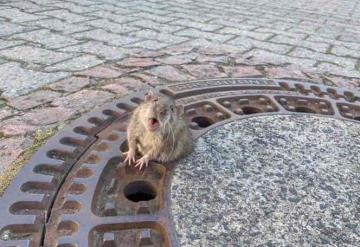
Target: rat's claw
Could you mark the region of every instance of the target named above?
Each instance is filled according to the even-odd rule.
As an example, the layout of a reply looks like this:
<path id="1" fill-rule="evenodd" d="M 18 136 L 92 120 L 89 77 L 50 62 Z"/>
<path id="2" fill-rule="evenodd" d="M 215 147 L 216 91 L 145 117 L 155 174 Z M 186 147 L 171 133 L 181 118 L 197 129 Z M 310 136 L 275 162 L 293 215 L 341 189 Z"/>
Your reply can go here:
<path id="1" fill-rule="evenodd" d="M 128 150 L 130 151 L 124 153 L 125 157 L 124 162 L 126 164 L 128 163 L 130 166 L 133 162 L 134 164 L 136 160 L 135 156 L 135 152 L 132 151 L 132 150 Z"/>
<path id="2" fill-rule="evenodd" d="M 138 160 L 137 159 L 135 167 L 139 167 L 139 170 L 141 170 L 145 164 L 145 167 L 147 167 L 149 162 L 149 159 L 146 155 L 144 156 Z"/>

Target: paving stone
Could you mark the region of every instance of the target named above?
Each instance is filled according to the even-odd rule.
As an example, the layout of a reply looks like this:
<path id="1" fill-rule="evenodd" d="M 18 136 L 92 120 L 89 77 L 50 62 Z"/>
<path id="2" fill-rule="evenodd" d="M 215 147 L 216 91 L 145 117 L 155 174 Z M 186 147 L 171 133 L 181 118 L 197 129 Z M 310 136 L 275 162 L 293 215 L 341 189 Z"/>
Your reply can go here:
<path id="1" fill-rule="evenodd" d="M 268 39 L 274 35 L 275 34 L 269 33 L 265 33 L 253 32 L 239 29 L 227 27 L 224 28 L 218 31 L 218 33 L 227 34 L 231 34 L 243 36 L 247 36 L 252 38 L 260 40 L 264 40 Z"/>
<path id="2" fill-rule="evenodd" d="M 338 56 L 346 56 L 358 59 L 360 58 L 360 51 L 355 49 L 351 49 L 341 46 L 335 46 L 331 49 L 331 53 Z"/>
<path id="3" fill-rule="evenodd" d="M 0 50 L 0 57 L 4 57 L 6 59 L 15 60 L 32 64 L 33 63 L 37 64 L 50 65 L 72 57 L 71 54 L 62 53 L 35 47 L 31 46 L 25 45 L 23 46 L 18 46 L 4 50 Z"/>
<path id="4" fill-rule="evenodd" d="M 229 57 L 227 56 L 214 56 L 204 55 L 202 54 L 197 57 L 197 62 L 202 63 L 210 63 L 208 62 L 215 63 L 228 63 L 229 61 Z"/>
<path id="5" fill-rule="evenodd" d="M 118 69 L 111 68 L 103 66 L 98 66 L 79 72 L 78 72 L 74 74 L 79 75 L 91 77 L 108 79 L 111 78 L 115 78 L 120 76 L 125 72 Z"/>
<path id="6" fill-rule="evenodd" d="M 119 23 L 126 23 L 137 20 L 139 19 L 132 16 L 119 14 L 118 14 L 106 11 L 97 11 L 95 12 L 89 13 L 88 16 L 93 16 L 101 18 L 105 18 L 116 22 Z"/>
<path id="7" fill-rule="evenodd" d="M 20 110 L 26 110 L 48 103 L 61 96 L 61 94 L 59 93 L 47 90 L 41 90 L 34 92 L 24 96 L 14 97 L 16 98 L 11 98 L 8 100 L 8 104 L 13 107 Z"/>
<path id="8" fill-rule="evenodd" d="M 0 40 L 0 49 L 10 48 L 16 46 L 26 43 L 23 41 L 16 41 Z"/>
<path id="9" fill-rule="evenodd" d="M 9 0 L 9 4 L 8 6 L 14 7 L 17 9 L 23 10 L 24 11 L 28 13 L 32 13 L 38 11 L 42 11 L 53 8 L 49 6 L 40 5 L 34 4 L 36 3 L 21 1 L 15 1 L 17 2 L 12 1 L 10 2 Z"/>
<path id="10" fill-rule="evenodd" d="M 161 51 L 141 50 L 143 51 L 137 52 L 134 54 L 132 55 L 135 57 L 149 58 L 153 58 L 161 56 L 165 54 L 165 52 Z"/>
<path id="11" fill-rule="evenodd" d="M 281 44 L 277 44 L 269 42 L 265 42 L 247 38 L 248 37 L 236 37 L 238 38 L 232 40 L 228 42 L 228 44 L 239 47 L 243 47 L 245 49 L 249 50 L 252 48 L 259 48 L 280 54 L 285 54 L 289 52 L 291 50 L 292 46 Z"/>
<path id="12" fill-rule="evenodd" d="M 172 12 L 168 10 L 164 9 L 154 8 L 147 6 L 143 5 L 137 5 L 132 7 L 133 10 L 136 10 L 140 12 L 148 12 L 146 13 L 154 14 L 162 16 L 171 14 Z"/>
<path id="13" fill-rule="evenodd" d="M 172 33 L 180 30 L 184 28 L 183 27 L 166 24 L 162 24 L 149 20 L 139 20 L 130 23 L 127 25 L 130 25 L 138 27 L 145 29 L 151 29 L 159 32 L 168 33 Z"/>
<path id="14" fill-rule="evenodd" d="M 74 109 L 71 109 L 59 107 L 49 107 L 47 108 L 39 108 L 26 113 L 23 116 L 19 117 L 19 121 L 23 121 L 31 125 L 40 126 L 49 125 L 66 121 L 68 119 L 72 117 L 75 112 Z"/>
<path id="15" fill-rule="evenodd" d="M 192 21 L 205 22 L 203 23 L 207 22 L 213 18 L 199 15 L 193 15 L 182 13 L 175 13 L 171 15 L 173 16 L 171 17 L 175 17 L 180 18 L 194 20 Z"/>
<path id="16" fill-rule="evenodd" d="M 6 36 L 11 35 L 16 33 L 20 33 L 25 31 L 29 31 L 34 29 L 34 27 L 29 27 L 23 26 L 16 24 L 8 22 L 0 21 L 0 27 L 1 25 L 0 32 L 0 37 L 2 36 Z"/>
<path id="17" fill-rule="evenodd" d="M 174 44 L 180 43 L 185 41 L 188 40 L 187 38 L 161 33 L 154 31 L 153 31 L 149 29 L 144 29 L 146 30 L 135 31 L 137 32 L 132 32 L 131 35 L 132 35 L 139 38 L 146 39 L 152 39 L 157 40 L 161 42 L 167 43 Z"/>
<path id="18" fill-rule="evenodd" d="M 43 45 L 49 48 L 53 48 L 54 49 L 63 47 L 76 44 L 80 42 L 70 37 L 69 37 L 54 33 L 48 30 L 42 29 L 43 30 L 38 30 L 25 33 L 17 34 L 11 36 L 11 39 L 20 39 L 29 41 L 42 44 Z"/>
<path id="19" fill-rule="evenodd" d="M 360 85 L 360 78 L 356 79 L 355 78 L 353 79 L 345 78 L 334 76 L 327 76 L 326 78 L 331 81 L 334 85 L 338 87 L 342 87 L 347 88 L 353 90 L 357 90 L 357 89 Z"/>
<path id="20" fill-rule="evenodd" d="M 163 48 L 167 46 L 169 46 L 169 44 L 166 44 L 158 41 L 152 40 L 147 40 L 145 41 L 138 42 L 125 46 L 127 47 L 131 47 L 142 48 L 152 50 L 157 50 Z"/>
<path id="21" fill-rule="evenodd" d="M 281 55 L 269 52 L 262 50 L 255 49 L 253 50 L 248 52 L 243 56 L 250 58 L 254 61 L 273 64 L 287 64 L 285 63 L 295 64 L 300 66 L 303 68 L 312 68 L 316 64 L 316 60 L 305 58 L 298 58 Z"/>
<path id="22" fill-rule="evenodd" d="M 102 91 L 98 91 L 92 90 L 84 89 L 68 96 L 60 98 L 52 102 L 52 105 L 58 107 L 67 108 L 75 110 L 78 112 L 85 112 L 93 109 L 102 105 L 113 97 L 113 94 L 106 92 Z"/>
<path id="23" fill-rule="evenodd" d="M 131 44 L 140 40 L 139 38 L 132 37 L 121 35 L 111 33 L 103 30 L 98 29 L 79 33 L 73 35 L 73 37 L 75 37 L 79 39 L 84 39 L 88 40 L 89 39 L 106 42 L 107 43 L 111 45 L 118 46 L 123 46 L 129 44 Z"/>
<path id="24" fill-rule="evenodd" d="M 45 16 L 49 16 L 61 19 L 69 23 L 72 23 L 84 21 L 89 20 L 94 18 L 86 16 L 85 16 L 72 13 L 70 11 L 63 9 L 59 10 L 56 10 L 41 12 L 40 15 Z"/>
<path id="25" fill-rule="evenodd" d="M 129 67 L 150 67 L 155 66 L 160 64 L 159 62 L 152 60 L 154 59 L 148 58 L 127 58 L 117 63 L 119 65 Z"/>
<path id="26" fill-rule="evenodd" d="M 269 40 L 272 42 L 286 44 L 296 46 L 304 47 L 319 52 L 326 53 L 328 49 L 330 46 L 329 44 L 318 42 L 313 42 L 305 40 L 293 38 L 290 37 L 285 35 L 278 35 Z"/>
<path id="27" fill-rule="evenodd" d="M 333 39 L 328 39 L 321 37 L 319 37 L 315 35 L 310 35 L 306 40 L 314 42 L 319 42 L 331 44 L 345 47 L 351 49 L 357 50 L 360 49 L 360 43 L 352 42 L 345 42 Z"/>
<path id="28" fill-rule="evenodd" d="M 102 87 L 103 90 L 109 91 L 116 94 L 120 94 L 122 95 L 126 93 L 127 91 L 127 90 L 124 86 L 114 83 L 110 83 L 112 84 L 108 84 Z"/>
<path id="29" fill-rule="evenodd" d="M 83 88 L 89 85 L 90 84 L 90 80 L 89 78 L 79 77 L 71 77 L 66 79 L 50 84 L 48 87 L 53 90 L 69 92 L 74 92 L 78 91 Z"/>
<path id="30" fill-rule="evenodd" d="M 275 34 L 277 35 L 270 39 L 271 40 L 278 39 L 279 41 L 279 43 L 287 43 L 286 40 L 290 39 L 289 45 L 292 40 L 293 42 L 297 41 L 304 40 L 310 35 L 301 33 L 296 33 L 289 31 L 284 31 L 290 27 L 286 28 L 287 24 L 282 22 L 281 24 L 280 22 L 281 27 L 285 27 L 284 29 L 277 26 L 273 27 L 265 27 L 255 28 L 257 29 L 252 31 L 263 33 L 269 33 L 275 35 Z M 285 40 L 284 42 L 280 42 L 282 38 Z M 292 27 L 291 23 L 289 26 Z"/>
<path id="31" fill-rule="evenodd" d="M 90 27 L 79 23 L 75 24 L 68 23 L 62 20 L 51 18 L 47 19 L 46 19 L 29 22 L 24 23 L 25 25 L 32 26 L 37 26 L 55 31 L 60 32 L 63 34 L 69 34 L 77 32 L 85 31 L 90 29 Z"/>
<path id="32" fill-rule="evenodd" d="M 342 57 L 335 56 L 330 54 L 316 53 L 306 49 L 301 48 L 297 48 L 292 51 L 289 55 L 298 57 L 307 58 L 311 58 L 315 60 L 327 62 L 336 64 L 342 67 L 349 69 L 354 69 L 357 62 L 355 59 Z"/>
<path id="33" fill-rule="evenodd" d="M 191 38 L 201 38 L 219 42 L 224 42 L 234 37 L 233 35 L 223 34 L 219 34 L 207 32 L 205 32 L 190 28 L 183 30 L 175 33 L 175 35 L 184 36 Z"/>
<path id="34" fill-rule="evenodd" d="M 100 57 L 102 57 L 108 60 L 115 60 L 123 58 L 131 51 L 130 49 L 126 49 L 109 45 L 105 45 L 101 42 L 93 41 L 89 41 L 87 42 L 82 44 L 71 46 L 66 47 L 61 49 L 61 51 L 67 52 L 86 53 L 96 55 Z"/>
<path id="35" fill-rule="evenodd" d="M 0 120 L 2 120 L 9 117 L 14 115 L 18 113 L 18 111 L 13 109 L 9 107 L 1 107 L 0 110 Z"/>
<path id="36" fill-rule="evenodd" d="M 110 20 L 102 19 L 99 19 L 95 20 L 86 22 L 86 25 L 89 25 L 97 28 L 101 28 L 108 31 L 115 33 L 121 34 L 139 30 L 140 29 L 135 27 L 127 24 L 121 24 L 109 21 Z"/>
<path id="37" fill-rule="evenodd" d="M 26 93 L 32 90 L 50 83 L 66 77 L 70 74 L 62 72 L 52 73 L 46 73 L 28 70 L 21 68 L 19 64 L 10 62 L 0 65 L 0 90 L 4 91 L 3 95 L 8 96 L 15 96 Z"/>
<path id="38" fill-rule="evenodd" d="M 139 19 L 143 19 L 147 20 L 147 19 L 160 23 L 166 23 L 174 20 L 176 18 L 174 17 L 160 16 L 158 15 L 142 12 L 134 14 L 130 15 Z"/>
<path id="39" fill-rule="evenodd" d="M 37 130 L 37 127 L 35 126 L 30 125 L 23 122 L 18 122 L 20 121 L 14 122 L 8 122 L 13 120 L 11 119 L 3 121 L 0 125 L 0 133 L 1 133 L 5 136 L 11 137 L 12 136 L 18 136 L 22 135 L 22 136 L 33 133 Z"/>
<path id="40" fill-rule="evenodd" d="M 228 44 L 220 44 L 214 41 L 210 41 L 203 39 L 195 39 L 184 43 L 183 46 L 191 47 L 193 52 L 194 51 L 196 50 L 200 53 L 208 55 L 222 55 L 230 53 L 243 53 L 246 51 L 248 51 L 248 47 L 233 46 Z"/>
<path id="41" fill-rule="evenodd" d="M 341 67 L 336 65 L 324 62 L 320 62 L 316 67 L 319 71 L 324 72 L 328 72 L 329 74 L 341 76 L 346 76 L 351 77 L 360 78 L 360 72 L 355 70 L 350 70 L 346 68 Z"/>
<path id="42" fill-rule="evenodd" d="M 22 137 L 16 137 L 12 138 L 0 139 L 0 174 L 10 167 L 11 163 L 15 161 L 22 152 L 27 148 L 31 146 L 32 142 L 30 138 Z"/>
<path id="43" fill-rule="evenodd" d="M 66 9 L 74 13 L 80 14 L 84 13 L 84 14 L 89 12 L 99 10 L 100 8 L 96 5 L 88 5 L 84 6 L 76 4 L 69 2 L 64 2 L 63 1 L 56 3 L 56 2 L 51 4 L 52 7 L 58 7 L 64 9 Z M 78 4 L 78 1 L 77 2 Z"/>
<path id="44" fill-rule="evenodd" d="M 166 84 L 166 81 L 164 79 L 160 78 L 159 77 L 144 73 L 136 72 L 137 73 L 132 73 L 131 76 L 133 76 L 142 80 L 143 82 L 144 83 L 149 85 L 156 86 Z"/>
<path id="45" fill-rule="evenodd" d="M 307 77 L 300 71 L 296 69 L 292 68 L 273 67 L 268 67 L 270 68 L 265 68 L 266 74 L 267 72 L 267 77 L 272 78 L 292 78 L 303 79 L 307 79 Z"/>
<path id="46" fill-rule="evenodd" d="M 130 92 L 134 92 L 145 89 L 149 89 L 150 87 L 146 84 L 141 82 L 140 80 L 129 77 L 125 77 L 117 79 L 111 80 L 111 83 L 104 86 L 102 88 L 117 94 L 126 94 Z"/>
<path id="47" fill-rule="evenodd" d="M 42 108 L 33 110 L 25 113 L 25 114 L 8 119 L 4 121 L 0 124 L 0 132 L 7 136 L 25 135 L 34 133 L 36 130 L 43 129 L 45 126 L 52 127 L 57 124 L 65 121 L 73 116 L 76 110 L 57 107 L 59 108 Z"/>
<path id="48" fill-rule="evenodd" d="M 53 71 L 78 71 L 86 69 L 102 63 L 103 63 L 103 61 L 91 55 L 81 55 L 83 56 L 76 57 L 69 60 L 64 61 L 45 68 L 45 70 L 50 72 Z"/>
<path id="49" fill-rule="evenodd" d="M 9 9 L 5 9 L 1 10 L 0 8 L 0 17 L 4 17 L 9 19 L 14 22 L 22 22 L 36 20 L 43 18 L 45 17 L 26 13 L 19 10 L 15 8 L 11 8 Z"/>
<path id="50" fill-rule="evenodd" d="M 172 22 L 171 22 L 168 24 L 192 28 L 198 29 L 204 31 L 214 31 L 222 27 L 221 25 L 218 25 L 206 23 L 197 22 L 189 20 L 177 20 Z"/>
<path id="51" fill-rule="evenodd" d="M 231 77 L 262 77 L 263 75 L 261 72 L 254 67 L 252 66 L 235 66 L 237 67 L 231 66 L 222 66 L 222 68 L 227 75 Z"/>
<path id="52" fill-rule="evenodd" d="M 219 70 L 216 66 L 212 64 L 207 64 L 209 65 L 183 65 L 182 67 L 187 70 L 187 71 L 198 79 L 205 78 L 215 78 L 226 77 L 227 75 Z"/>
<path id="53" fill-rule="evenodd" d="M 191 76 L 186 74 L 182 72 L 178 69 L 172 66 L 167 65 L 163 65 L 151 69 L 147 71 L 149 73 L 153 75 L 158 77 L 163 78 L 170 81 L 183 81 L 192 78 Z"/>
<path id="54" fill-rule="evenodd" d="M 194 53 L 188 53 L 186 54 L 178 55 L 163 57 L 165 58 L 161 58 L 155 59 L 159 62 L 165 64 L 174 65 L 178 65 L 190 63 L 194 61 L 195 61 L 198 56 L 198 54 Z"/>

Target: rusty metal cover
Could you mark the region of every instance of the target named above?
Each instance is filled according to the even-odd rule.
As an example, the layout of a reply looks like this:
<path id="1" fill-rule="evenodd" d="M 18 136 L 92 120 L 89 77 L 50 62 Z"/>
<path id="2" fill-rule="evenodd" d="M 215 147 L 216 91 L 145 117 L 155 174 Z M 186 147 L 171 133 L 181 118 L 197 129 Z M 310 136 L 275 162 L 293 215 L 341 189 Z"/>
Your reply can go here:
<path id="1" fill-rule="evenodd" d="M 23 247 L 46 246 L 70 247 L 91 246 L 179 246 L 171 217 L 170 194 L 171 175 L 176 164 L 154 164 L 144 171 L 140 172 L 123 164 L 121 152 L 127 150 L 126 135 L 126 126 L 131 112 L 143 99 L 145 92 L 140 92 L 104 106 L 100 109 L 82 117 L 61 131 L 37 152 L 14 180 L 0 200 L 0 246 L 19 246 Z M 360 94 L 348 90 L 289 80 L 239 79 L 229 78 L 187 82 L 171 85 L 157 89 L 162 93 L 174 97 L 178 103 L 184 105 L 186 117 L 194 137 L 198 137 L 211 129 L 229 122 L 253 116 L 271 114 L 314 114 L 360 122 Z"/>

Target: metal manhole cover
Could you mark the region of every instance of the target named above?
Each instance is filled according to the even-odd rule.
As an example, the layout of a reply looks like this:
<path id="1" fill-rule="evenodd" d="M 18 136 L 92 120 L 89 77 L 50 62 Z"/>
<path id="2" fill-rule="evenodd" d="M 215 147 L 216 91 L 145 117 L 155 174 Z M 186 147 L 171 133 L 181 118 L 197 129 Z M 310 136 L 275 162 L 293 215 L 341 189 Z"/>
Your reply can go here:
<path id="1" fill-rule="evenodd" d="M 172 218 L 171 192 L 171 179 L 175 165 L 154 164 L 141 173 L 122 164 L 121 150 L 126 150 L 126 127 L 131 111 L 142 101 L 145 92 L 140 92 L 113 103 L 106 105 L 96 112 L 86 115 L 63 130 L 38 151 L 11 184 L 0 201 L 0 246 L 59 246 L 63 247 L 88 246 L 179 246 L 179 238 L 185 244 L 183 234 L 178 238 Z M 356 124 L 360 119 L 360 95 L 343 89 L 285 80 L 245 79 L 234 79 L 230 78 L 180 83 L 158 89 L 163 93 L 174 97 L 177 102 L 184 105 L 186 117 L 194 137 L 198 138 L 210 130 L 222 126 L 227 126 L 233 122 L 255 116 L 292 115 L 304 115 L 323 116 L 334 119 L 348 120 Z M 357 224 L 353 230 L 359 235 Z M 178 210 L 174 216 L 179 217 Z"/>

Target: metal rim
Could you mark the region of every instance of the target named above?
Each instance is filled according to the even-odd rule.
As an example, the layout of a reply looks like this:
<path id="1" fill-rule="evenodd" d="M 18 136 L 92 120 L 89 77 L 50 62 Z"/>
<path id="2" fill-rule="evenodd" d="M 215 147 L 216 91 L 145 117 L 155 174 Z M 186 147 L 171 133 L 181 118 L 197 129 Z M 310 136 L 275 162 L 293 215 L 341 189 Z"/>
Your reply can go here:
<path id="1" fill-rule="evenodd" d="M 171 217 L 170 198 L 171 177 L 175 164 L 155 164 L 142 173 L 138 173 L 122 164 L 121 150 L 126 150 L 126 125 L 131 112 L 143 99 L 145 92 L 140 92 L 103 106 L 98 110 L 82 117 L 61 131 L 36 153 L 11 184 L 0 201 L 1 212 L 0 233 L 0 246 L 115 246 L 121 236 L 128 240 L 129 246 L 141 246 L 151 243 L 161 246 L 178 246 Z M 293 114 L 313 114 L 358 122 L 360 118 L 360 94 L 348 90 L 289 80 L 244 79 L 228 78 L 186 82 L 162 87 L 157 90 L 175 98 L 177 102 L 185 106 L 185 115 L 195 139 L 213 128 L 229 122 L 260 115 Z M 122 193 L 127 185 L 128 193 Z M 141 195 L 140 199 L 131 200 Z"/>

